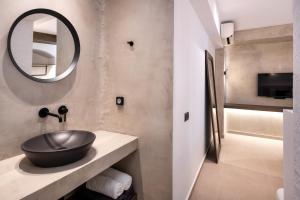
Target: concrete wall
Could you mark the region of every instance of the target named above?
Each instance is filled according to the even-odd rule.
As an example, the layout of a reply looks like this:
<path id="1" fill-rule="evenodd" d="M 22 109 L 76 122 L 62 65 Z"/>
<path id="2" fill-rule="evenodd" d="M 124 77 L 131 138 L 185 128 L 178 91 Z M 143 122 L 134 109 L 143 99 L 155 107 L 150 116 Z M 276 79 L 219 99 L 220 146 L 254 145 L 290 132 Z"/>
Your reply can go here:
<path id="1" fill-rule="evenodd" d="M 57 42 L 56 46 L 57 50 L 56 63 L 56 74 L 57 76 L 61 74 L 66 71 L 68 67 L 72 61 L 74 55 L 75 49 L 75 45 L 71 33 L 65 25 L 59 20 L 57 20 Z"/>
<path id="2" fill-rule="evenodd" d="M 0 140 L 0 159 L 7 158 L 21 153 L 20 147 L 21 143 L 33 136 L 49 131 L 65 128 L 76 129 L 86 129 L 90 130 L 99 129 L 100 125 L 97 120 L 101 114 L 96 105 L 100 104 L 98 91 L 100 87 L 99 70 L 96 66 L 95 62 L 100 42 L 98 39 L 101 35 L 98 19 L 100 19 L 99 8 L 98 4 L 93 0 L 84 1 L 77 0 L 53 1 L 47 0 L 37 1 L 33 0 L 23 1 L 16 1 L 2 0 L 0 6 L 4 9 L 0 16 L 3 21 L 0 27 L 0 111 L 0 136 L 6 140 Z M 32 81 L 22 75 L 11 62 L 6 49 L 8 31 L 14 20 L 20 15 L 28 10 L 42 7 L 52 9 L 61 13 L 71 21 L 78 32 L 81 40 L 82 51 L 77 70 L 64 80 L 54 83 L 48 84 L 44 84 Z M 44 106 L 49 107 L 51 111 L 56 112 L 58 107 L 65 103 L 69 108 L 68 121 L 65 127 L 59 124 L 57 119 L 49 117 L 48 119 L 44 120 L 39 119 L 38 114 L 39 109 Z M 96 29 L 90 29 L 92 25 Z"/>
<path id="3" fill-rule="evenodd" d="M 4 0 L 0 2 L 0 7 L 5 8 L 0 14 L 2 20 L 0 30 L 0 138 L 6 138 L 0 141 L 0 159 L 4 159 L 21 153 L 20 146 L 22 142 L 29 138 L 51 130 L 66 129 L 77 129 L 92 130 L 101 129 L 120 132 L 135 135 L 140 138 L 139 152 L 129 158 L 133 163 L 125 163 L 135 175 L 143 179 L 143 183 L 134 183 L 139 193 L 139 198 L 143 200 L 142 191 L 144 191 L 144 199 L 151 200 L 166 200 L 171 199 L 172 191 L 171 145 L 172 129 L 172 86 L 173 64 L 173 1 L 169 0 L 111 0 L 107 1 L 83 0 L 40 0 L 14 1 Z M 58 11 L 70 20 L 78 32 L 81 43 L 81 54 L 77 69 L 67 78 L 59 82 L 48 84 L 43 84 L 29 80 L 17 71 L 10 61 L 6 48 L 7 34 L 12 23 L 19 15 L 28 10 L 43 7 Z M 68 119 L 65 125 L 59 124 L 57 119 L 49 117 L 45 120 L 38 119 L 38 112 L 41 107 L 48 106 L 52 112 L 57 112 L 58 107 L 63 104 L 69 107 Z M 125 97 L 125 106 L 119 109 L 115 104 L 115 98 L 118 94 Z M 132 49 L 126 44 L 130 40 L 134 40 L 136 45 Z"/>
<path id="4" fill-rule="evenodd" d="M 173 96 L 174 100 L 173 105 L 173 200 L 183 200 L 188 198 L 203 162 L 205 157 L 207 144 L 205 127 L 206 117 L 205 69 L 205 50 L 209 50 L 213 56 L 215 47 L 214 47 L 207 32 L 199 18 L 195 9 L 189 0 L 175 0 L 174 39 L 174 75 Z M 190 115 L 190 120 L 184 123 L 184 113 L 189 111 Z"/>
<path id="5" fill-rule="evenodd" d="M 278 99 L 257 96 L 257 73 L 270 73 L 293 72 L 293 42 L 291 33 L 293 29 L 291 24 L 278 26 L 240 31 L 236 31 L 236 40 L 234 45 L 225 48 L 225 54 L 226 56 L 225 63 L 227 71 L 225 85 L 225 103 L 278 106 L 293 106 L 293 99 L 286 99 L 282 100 Z M 247 111 L 243 110 L 236 110 L 226 109 L 225 113 L 226 119 L 226 128 L 225 132 L 233 132 L 249 134 L 256 134 L 269 137 L 282 138 L 283 126 L 283 118 L 282 113 L 276 114 L 272 112 Z"/>
<path id="6" fill-rule="evenodd" d="M 295 172 L 294 181 L 295 181 L 293 199 L 299 199 L 300 195 L 300 140 L 300 94 L 299 90 L 300 80 L 300 1 L 294 0 L 294 8 L 293 12 L 294 20 L 294 31 L 293 35 L 294 39 L 294 52 L 293 56 L 294 72 L 294 111 L 293 115 L 294 123 L 294 144 L 290 144 L 294 146 L 294 168 Z"/>
<path id="7" fill-rule="evenodd" d="M 116 131 L 132 134 L 139 137 L 140 145 L 139 147 L 140 151 L 141 173 L 143 181 L 144 198 L 148 200 L 167 200 L 172 198 L 172 156 L 172 101 L 173 53 L 173 0 L 107 0 L 104 6 L 104 26 L 106 42 L 104 49 L 104 68 L 101 69 L 100 77 L 102 89 L 98 91 L 102 98 L 100 110 L 102 115 L 100 119 L 101 127 L 107 130 Z M 125 96 L 125 105 L 122 109 L 115 106 L 115 96 Z M 135 41 L 135 45 L 132 49 L 126 42 L 131 40 Z"/>
<path id="8" fill-rule="evenodd" d="M 292 47 L 293 49 L 292 41 L 288 41 L 286 42 L 256 43 L 252 43 L 241 45 L 234 45 L 226 48 L 228 58 L 227 69 L 228 69 L 226 77 L 226 97 L 227 103 L 245 104 L 262 105 L 287 106 L 292 106 L 292 99 L 279 100 L 274 98 L 262 97 L 257 97 L 257 73 L 269 73 L 292 72 L 293 70 Z"/>
<path id="9" fill-rule="evenodd" d="M 246 30 L 236 31 L 235 34 L 234 42 L 236 45 L 239 44 L 245 44 L 263 42 L 272 42 L 287 41 L 291 41 L 293 37 L 293 24 L 283 24 L 285 25 L 280 25 L 267 27 L 251 29 Z"/>
<path id="10" fill-rule="evenodd" d="M 295 136 L 294 128 L 293 111 L 291 110 L 285 110 L 283 115 L 284 117 L 284 124 L 283 145 L 283 177 L 284 199 L 288 199 L 287 200 L 291 199 L 296 199 L 298 198 L 294 198 L 295 182 L 295 172 L 294 168 L 295 160 L 295 150 L 294 146 Z"/>
<path id="11" fill-rule="evenodd" d="M 218 114 L 219 122 L 219 126 L 221 135 L 224 137 L 224 95 L 225 97 L 224 88 L 224 77 L 225 79 L 224 72 L 224 58 L 225 54 L 224 49 L 217 49 L 215 53 L 215 74 L 217 97 Z"/>

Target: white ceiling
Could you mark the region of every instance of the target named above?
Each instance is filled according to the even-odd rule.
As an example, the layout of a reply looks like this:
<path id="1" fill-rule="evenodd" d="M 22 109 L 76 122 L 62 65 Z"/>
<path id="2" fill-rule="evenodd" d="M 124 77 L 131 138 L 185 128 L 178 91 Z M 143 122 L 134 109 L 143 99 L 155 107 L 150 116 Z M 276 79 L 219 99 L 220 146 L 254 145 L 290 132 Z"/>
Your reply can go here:
<path id="1" fill-rule="evenodd" d="M 217 0 L 218 8 L 221 21 L 234 21 L 236 26 L 236 30 L 242 30 L 263 27 L 292 23 L 292 0 Z"/>
<path id="2" fill-rule="evenodd" d="M 47 16 L 42 16 L 38 19 L 34 21 L 34 31 L 42 33 L 44 33 L 56 35 L 57 33 L 57 18 L 53 17 L 49 15 L 45 15 Z"/>

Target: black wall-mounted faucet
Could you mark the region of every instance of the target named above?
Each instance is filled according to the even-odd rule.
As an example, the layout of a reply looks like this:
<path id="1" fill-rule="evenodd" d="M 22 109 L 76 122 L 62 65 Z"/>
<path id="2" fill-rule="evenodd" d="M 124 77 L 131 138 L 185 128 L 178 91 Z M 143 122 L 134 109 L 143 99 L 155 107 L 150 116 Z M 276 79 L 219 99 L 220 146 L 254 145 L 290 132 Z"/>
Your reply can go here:
<path id="1" fill-rule="evenodd" d="M 63 122 L 62 117 L 57 114 L 56 114 L 49 112 L 49 109 L 47 108 L 43 108 L 41 109 L 40 109 L 39 113 L 39 117 L 43 118 L 47 118 L 45 117 L 50 116 L 55 117 L 59 119 L 59 123 L 62 123 Z"/>

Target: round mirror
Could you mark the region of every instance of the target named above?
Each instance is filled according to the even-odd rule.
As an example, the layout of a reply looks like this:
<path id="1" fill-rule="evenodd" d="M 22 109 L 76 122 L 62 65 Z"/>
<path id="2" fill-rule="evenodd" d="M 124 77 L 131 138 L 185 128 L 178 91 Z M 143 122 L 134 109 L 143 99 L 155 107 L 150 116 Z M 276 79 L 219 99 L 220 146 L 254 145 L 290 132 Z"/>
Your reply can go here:
<path id="1" fill-rule="evenodd" d="M 8 49 L 9 55 L 13 63 L 20 72 L 30 79 L 41 82 L 52 82 L 60 80 L 68 76 L 75 68 L 79 58 L 80 52 L 80 44 L 78 35 L 72 24 L 62 15 L 54 11 L 46 9 L 35 9 L 27 12 L 18 17 L 11 27 L 8 37 Z"/>

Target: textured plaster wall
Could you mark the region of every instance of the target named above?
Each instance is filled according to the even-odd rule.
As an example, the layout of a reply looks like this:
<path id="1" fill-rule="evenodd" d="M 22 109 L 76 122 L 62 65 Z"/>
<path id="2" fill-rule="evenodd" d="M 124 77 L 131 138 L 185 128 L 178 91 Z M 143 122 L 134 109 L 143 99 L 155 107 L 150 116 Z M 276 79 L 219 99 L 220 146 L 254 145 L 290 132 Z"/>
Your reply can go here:
<path id="1" fill-rule="evenodd" d="M 144 198 L 148 200 L 167 200 L 172 198 L 172 150 L 172 106 L 173 42 L 173 0 L 107 0 L 104 6 L 104 30 L 106 46 L 103 53 L 105 61 L 100 73 L 102 89 L 101 94 L 101 117 L 100 122 L 103 129 L 131 134 L 139 137 L 140 144 L 139 148 L 141 167 L 141 174 L 143 181 Z M 115 104 L 115 96 L 125 96 L 125 106 L 119 109 Z M 126 42 L 132 40 L 135 44 L 132 49 Z"/>
<path id="2" fill-rule="evenodd" d="M 293 106 L 293 99 L 286 99 L 282 100 L 265 97 L 257 97 L 257 73 L 270 73 L 293 72 L 293 47 L 292 34 L 293 26 L 289 24 L 280 26 L 260 28 L 236 32 L 236 41 L 235 45 L 225 48 L 226 58 L 226 66 L 227 72 L 225 86 L 225 103 L 262 105 L 277 106 Z M 247 115 L 241 110 L 239 112 L 227 110 L 229 112 L 225 112 L 226 118 L 226 131 L 231 132 L 238 132 L 263 135 L 273 137 L 282 138 L 283 122 L 282 113 L 274 118 L 275 113 L 268 113 L 261 114 L 261 112 L 252 112 Z M 273 123 L 273 127 L 269 125 Z"/>
<path id="3" fill-rule="evenodd" d="M 257 96 L 257 73 L 268 73 L 291 72 L 293 71 L 293 45 L 291 40 L 286 42 L 259 43 L 240 45 L 236 45 L 228 47 L 227 52 L 228 59 L 227 68 L 228 69 L 226 77 L 226 103 L 246 104 L 261 105 L 286 106 L 292 106 L 292 99 L 279 100 L 277 99 Z"/>
<path id="4" fill-rule="evenodd" d="M 0 160 L 21 153 L 20 147 L 21 143 L 33 136 L 38 135 L 47 131 L 56 130 L 64 128 L 75 129 L 85 129 L 92 130 L 101 128 L 99 121 L 101 115 L 100 104 L 100 84 L 101 80 L 99 77 L 101 67 L 97 66 L 99 49 L 102 45 L 99 39 L 101 35 L 100 24 L 100 11 L 98 2 L 93 0 L 82 1 L 80 0 L 66 0 L 62 1 L 58 0 L 37 0 L 16 1 L 4 0 L 0 2 L 0 7 L 3 8 L 0 14 L 2 21 L 0 27 L 0 133 Z M 8 31 L 14 20 L 24 12 L 36 8 L 47 8 L 55 10 L 61 13 L 69 19 L 76 29 L 79 35 L 81 43 L 81 54 L 77 70 L 64 80 L 55 83 L 45 84 L 32 81 L 25 77 L 15 68 L 11 62 L 6 49 Z M 56 112 L 58 107 L 65 103 L 69 108 L 68 121 L 66 125 L 59 125 L 58 120 L 51 117 L 45 120 L 39 119 L 38 114 L 39 109 L 44 106 L 49 107 L 51 111 Z"/>
<path id="5" fill-rule="evenodd" d="M 293 35 L 294 39 L 294 52 L 293 56 L 294 62 L 294 83 L 295 87 L 294 88 L 294 112 L 293 116 L 294 122 L 294 132 L 295 130 L 294 137 L 294 168 L 295 172 L 294 181 L 295 181 L 294 188 L 294 194 L 293 199 L 299 199 L 300 195 L 300 140 L 300 93 L 299 89 L 300 81 L 300 1 L 296 0 L 294 0 L 294 8 L 293 12 L 294 20 L 294 31 Z"/>
<path id="6" fill-rule="evenodd" d="M 215 53 L 215 72 L 216 90 L 218 111 L 219 125 L 221 135 L 224 136 L 224 93 L 224 58 L 225 54 L 224 53 L 224 49 L 217 49 Z"/>
<path id="7" fill-rule="evenodd" d="M 256 42 L 268 42 L 283 41 L 292 40 L 293 34 L 293 24 L 286 24 L 282 25 L 267 27 L 252 29 L 237 31 L 235 32 L 235 36 L 234 40 L 235 44 L 244 44 Z"/>
<path id="8" fill-rule="evenodd" d="M 289 200 L 297 199 L 298 198 L 294 198 L 295 184 L 295 172 L 294 168 L 295 162 L 295 134 L 294 125 L 293 114 L 294 114 L 292 110 L 285 110 L 283 114 L 284 121 L 283 148 L 283 175 L 284 199 Z"/>
<path id="9" fill-rule="evenodd" d="M 0 2 L 0 7 L 5 8 L 0 14 L 2 21 L 0 27 L 0 135 L 0 159 L 4 159 L 21 153 L 20 144 L 30 137 L 53 130 L 64 129 L 78 129 L 93 130 L 100 129 L 120 132 L 138 136 L 140 144 L 138 153 L 127 159 L 132 162 L 121 163 L 121 168 L 125 166 L 137 177 L 144 181 L 134 184 L 140 195 L 143 190 L 145 200 L 167 200 L 172 198 L 172 170 L 171 163 L 172 147 L 171 143 L 172 131 L 172 85 L 173 63 L 173 0 L 111 0 L 107 1 L 85 0 L 38 0 L 14 1 L 4 0 Z M 21 13 L 34 8 L 47 8 L 55 10 L 67 17 L 73 24 L 79 35 L 81 43 L 81 54 L 77 69 L 67 78 L 59 82 L 48 84 L 43 84 L 29 80 L 19 73 L 12 64 L 6 50 L 6 44 L 7 34 L 12 23 Z M 46 105 L 52 111 L 57 112 L 57 108 L 65 103 L 69 108 L 67 125 L 59 125 L 57 118 L 49 118 L 45 120 L 39 119 L 37 114 L 40 108 Z M 125 96 L 125 106 L 119 109 L 115 104 L 115 96 Z M 136 43 L 133 49 L 126 44 L 128 40 L 132 40 Z"/>
<path id="10" fill-rule="evenodd" d="M 72 61 L 75 50 L 75 45 L 71 33 L 64 23 L 59 20 L 57 20 L 57 42 L 56 46 L 57 52 L 56 63 L 56 74 L 59 75 L 66 71 L 68 68 L 68 67 Z"/>

